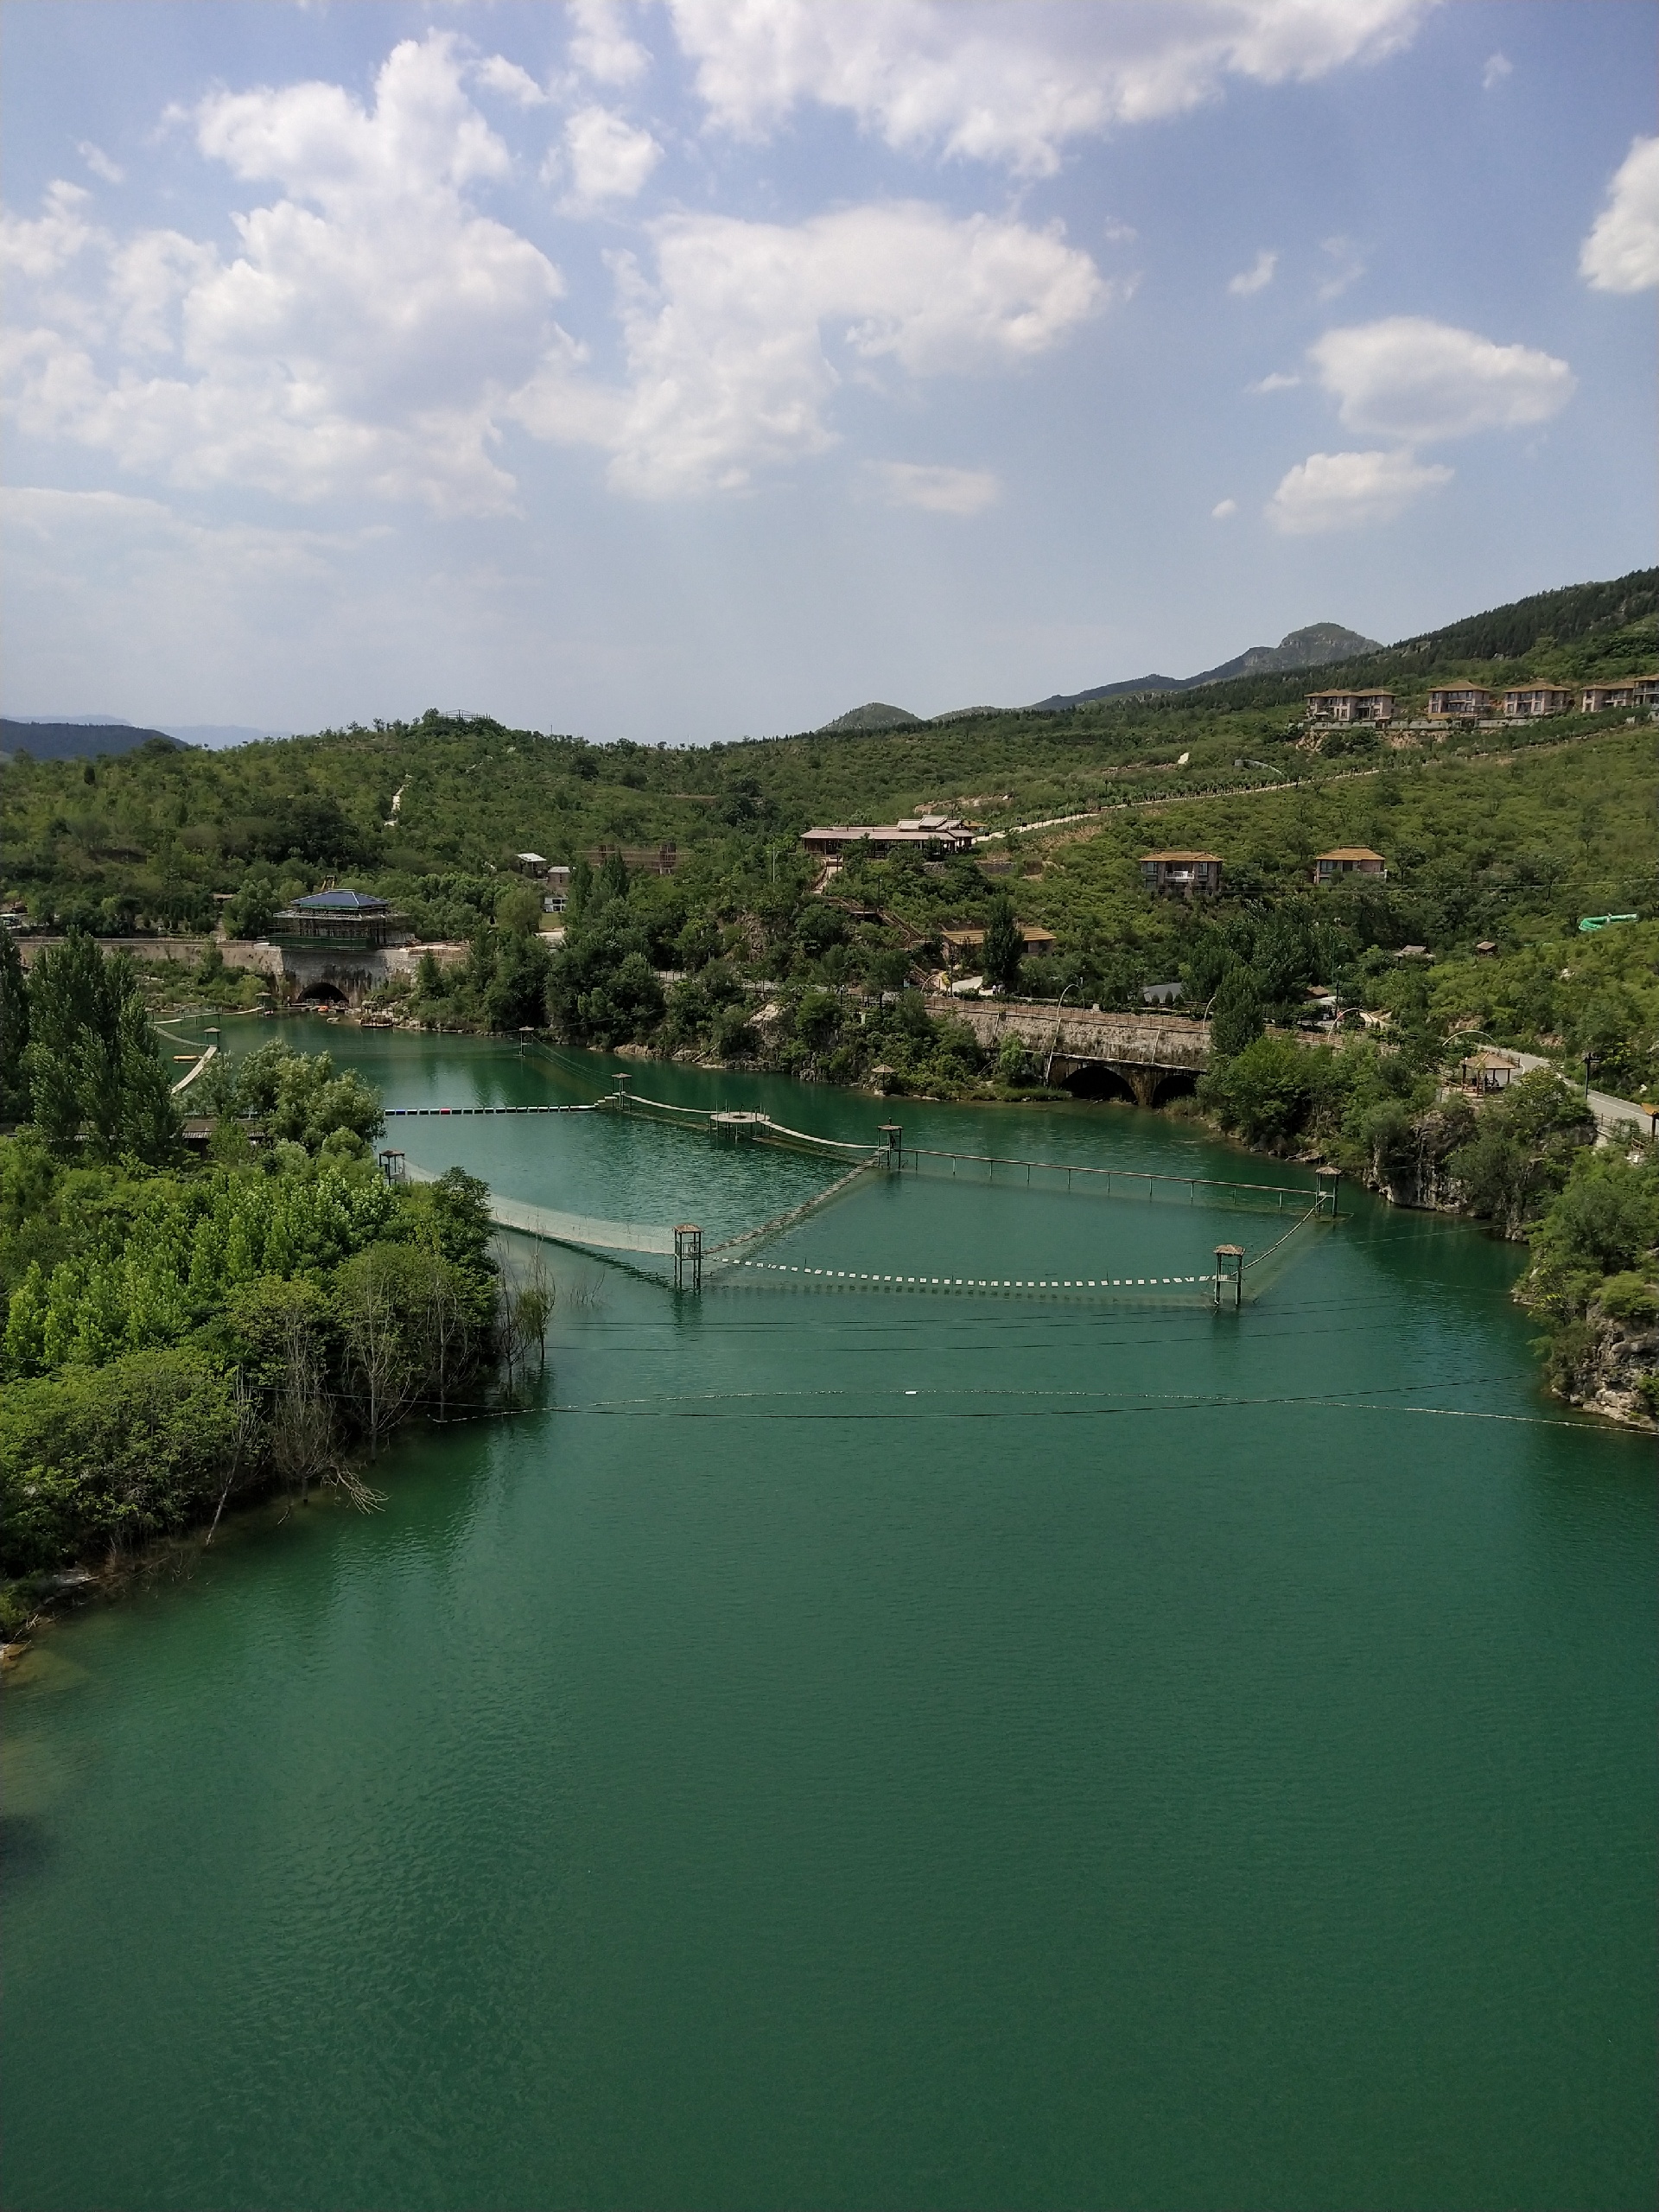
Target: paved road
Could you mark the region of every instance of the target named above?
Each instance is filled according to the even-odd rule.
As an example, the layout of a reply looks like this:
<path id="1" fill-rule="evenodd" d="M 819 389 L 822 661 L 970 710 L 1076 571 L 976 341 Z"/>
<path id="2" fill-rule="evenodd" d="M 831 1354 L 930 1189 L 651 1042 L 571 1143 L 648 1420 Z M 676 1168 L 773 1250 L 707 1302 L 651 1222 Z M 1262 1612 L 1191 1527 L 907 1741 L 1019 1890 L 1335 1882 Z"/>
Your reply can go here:
<path id="1" fill-rule="evenodd" d="M 1653 1126 L 1649 1108 L 1592 1089 L 1586 1094 L 1601 1136 L 1608 1136 L 1619 1123 L 1632 1122 L 1645 1131 Z M 1544 1067 L 1560 1067 L 1560 1064 L 1538 1055 L 1506 1046 L 1502 1048 L 1526 1073 Z"/>

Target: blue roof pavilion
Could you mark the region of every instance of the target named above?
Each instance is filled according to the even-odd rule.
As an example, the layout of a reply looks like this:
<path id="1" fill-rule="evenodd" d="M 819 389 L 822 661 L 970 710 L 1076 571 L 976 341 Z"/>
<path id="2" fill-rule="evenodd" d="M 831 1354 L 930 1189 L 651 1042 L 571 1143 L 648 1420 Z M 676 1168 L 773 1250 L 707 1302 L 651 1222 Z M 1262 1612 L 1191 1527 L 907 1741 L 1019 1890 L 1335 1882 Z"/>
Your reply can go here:
<path id="1" fill-rule="evenodd" d="M 377 948 L 392 941 L 403 941 L 408 932 L 387 900 L 352 888 L 333 888 L 300 897 L 276 916 L 270 934 L 275 940 L 302 941 L 340 950 Z"/>
<path id="2" fill-rule="evenodd" d="M 294 901 L 296 910 L 362 913 L 388 911 L 390 904 L 387 900 L 349 888 L 332 889 L 306 895 Z"/>

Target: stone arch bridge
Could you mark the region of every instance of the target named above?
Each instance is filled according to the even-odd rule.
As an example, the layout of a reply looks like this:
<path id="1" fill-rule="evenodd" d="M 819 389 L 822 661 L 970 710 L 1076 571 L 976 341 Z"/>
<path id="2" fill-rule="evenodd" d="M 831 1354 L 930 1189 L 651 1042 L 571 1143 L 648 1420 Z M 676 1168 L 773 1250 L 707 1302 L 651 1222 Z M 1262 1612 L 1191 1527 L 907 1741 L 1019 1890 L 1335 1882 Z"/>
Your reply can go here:
<path id="1" fill-rule="evenodd" d="M 1084 1096 L 1128 1096 L 1144 1108 L 1178 1090 L 1190 1090 L 1210 1063 L 1210 1026 L 1207 1021 L 1158 1012 L 1116 1014 L 1034 1001 L 957 998 L 940 994 L 927 998 L 927 1011 L 936 1018 L 950 1015 L 968 1024 L 982 1045 L 995 1052 L 1007 1036 L 1014 1035 L 1050 1072 L 1049 1080 Z"/>

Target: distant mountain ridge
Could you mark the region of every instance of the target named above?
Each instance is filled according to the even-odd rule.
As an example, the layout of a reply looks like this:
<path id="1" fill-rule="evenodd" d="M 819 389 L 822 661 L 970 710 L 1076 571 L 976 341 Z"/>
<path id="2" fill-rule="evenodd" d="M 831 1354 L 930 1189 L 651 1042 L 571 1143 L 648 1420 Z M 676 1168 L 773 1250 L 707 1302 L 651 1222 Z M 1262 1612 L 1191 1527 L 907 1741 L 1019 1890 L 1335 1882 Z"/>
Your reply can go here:
<path id="1" fill-rule="evenodd" d="M 1289 632 L 1277 646 L 1255 646 L 1219 665 L 1184 679 L 1157 674 L 1092 688 L 1071 695 L 1053 695 L 1035 703 L 1037 710 L 1053 711 L 1098 700 L 1154 691 L 1185 690 L 1249 675 L 1292 671 L 1335 663 L 1381 649 L 1380 643 L 1337 623 L 1316 623 Z"/>
<path id="2" fill-rule="evenodd" d="M 35 760 L 88 759 L 130 753 L 153 741 L 172 749 L 183 749 L 180 740 L 162 730 L 121 722 L 90 721 L 36 721 L 0 718 L 0 754 L 9 757 L 25 751 Z"/>
<path id="3" fill-rule="evenodd" d="M 189 747 L 219 750 L 251 742 L 286 738 L 295 734 L 290 729 L 245 725 L 206 724 L 143 726 L 148 734 L 162 734 Z M 33 728 L 82 728 L 115 734 L 136 728 L 126 718 L 106 713 L 3 717 L 6 721 Z M 117 753 L 131 748 L 124 741 L 99 743 L 92 750 Z M 37 752 L 35 757 L 49 757 Z M 66 757 L 79 757 L 78 753 Z"/>

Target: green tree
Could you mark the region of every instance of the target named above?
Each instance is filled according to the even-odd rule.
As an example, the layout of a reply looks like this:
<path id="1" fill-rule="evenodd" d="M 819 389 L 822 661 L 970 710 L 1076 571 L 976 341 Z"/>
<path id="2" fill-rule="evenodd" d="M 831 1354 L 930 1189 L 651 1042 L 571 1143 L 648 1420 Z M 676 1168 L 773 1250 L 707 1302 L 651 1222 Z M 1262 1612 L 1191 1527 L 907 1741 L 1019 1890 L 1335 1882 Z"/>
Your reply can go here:
<path id="1" fill-rule="evenodd" d="M 594 871 L 585 855 L 579 855 L 572 866 L 567 898 L 566 916 L 567 925 L 573 926 L 582 920 L 593 899 L 594 887 Z"/>
<path id="2" fill-rule="evenodd" d="M 649 938 L 624 906 L 613 900 L 591 906 L 550 964 L 545 997 L 550 1022 L 571 1039 L 607 1046 L 648 1034 L 663 1016 L 665 997 L 649 957 Z"/>
<path id="3" fill-rule="evenodd" d="M 1025 945 L 1011 899 L 1004 893 L 993 900 L 988 918 L 982 950 L 982 971 L 987 981 L 1011 992 L 1018 984 Z"/>
<path id="4" fill-rule="evenodd" d="M 1239 1054 L 1262 1035 L 1265 1026 L 1261 1000 L 1254 976 L 1249 968 L 1240 961 L 1228 969 L 1214 995 L 1211 1008 L 1211 1048 L 1218 1058 L 1227 1058 Z"/>
<path id="5" fill-rule="evenodd" d="M 1548 1209 L 1534 1238 L 1535 1249 L 1545 1261 L 1553 1258 L 1611 1274 L 1630 1268 L 1659 1243 L 1659 1166 L 1650 1159 L 1634 1163 L 1620 1153 L 1586 1152 L 1575 1164 L 1575 1171 Z"/>
<path id="6" fill-rule="evenodd" d="M 48 1300 L 46 1275 L 39 1261 L 33 1261 L 9 1300 L 3 1350 L 4 1373 L 7 1379 L 19 1379 L 39 1372 L 43 1365 L 44 1336 Z"/>
<path id="7" fill-rule="evenodd" d="M 516 884 L 501 892 L 496 899 L 494 918 L 499 928 L 518 938 L 534 937 L 539 929 L 542 911 L 541 894 L 528 885 Z"/>
<path id="8" fill-rule="evenodd" d="M 494 970 L 483 994 L 484 1014 L 492 1031 L 505 1032 L 524 1027 L 538 1027 L 545 1020 L 545 996 L 550 965 L 549 952 L 537 935 L 502 934 L 496 947 Z"/>
<path id="9" fill-rule="evenodd" d="M 200 1351 L 181 1347 L 130 1354 L 103 1368 L 69 1367 L 59 1374 L 9 1384 L 0 1405 L 0 1565 L 14 1575 L 59 1564 L 96 1548 L 129 1547 L 182 1525 L 219 1492 L 236 1443 L 238 1420 L 232 1381 Z"/>
<path id="10" fill-rule="evenodd" d="M 1541 1200 L 1560 1185 L 1567 1175 L 1573 1150 L 1584 1142 L 1586 1128 L 1583 1103 L 1553 1070 L 1538 1069 L 1522 1077 L 1499 1097 L 1482 1106 L 1470 1136 L 1451 1153 L 1447 1164 L 1471 1211 L 1497 1224 L 1507 1236 L 1516 1236 Z"/>
<path id="11" fill-rule="evenodd" d="M 336 1132 L 347 1131 L 366 1145 L 384 1127 L 379 1096 L 354 1070 L 335 1076 L 330 1054 L 305 1055 L 294 1052 L 282 1039 L 274 1039 L 249 1055 L 234 1074 L 227 1110 L 263 1116 L 272 1138 L 302 1145 L 315 1155 Z"/>
<path id="12" fill-rule="evenodd" d="M 27 981 L 16 938 L 11 930 L 0 928 L 0 1122 L 26 1122 L 29 1118 L 30 1099 L 26 1057 L 29 1039 L 29 1004 Z"/>
<path id="13" fill-rule="evenodd" d="M 1009 1033 L 1004 1037 L 997 1056 L 996 1074 L 998 1081 L 1010 1088 L 1027 1087 L 1038 1080 L 1039 1071 L 1027 1046 L 1018 1036 Z"/>
<path id="14" fill-rule="evenodd" d="M 127 1153 L 152 1166 L 166 1160 L 176 1148 L 179 1119 L 171 1098 L 168 1072 L 143 1004 L 136 972 L 124 954 L 108 958 L 90 938 L 77 931 L 61 947 L 45 950 L 28 982 L 29 1041 L 24 1056 L 35 1122 L 54 1152 L 67 1158 L 84 1146 L 86 1157 L 109 1161 Z"/>
<path id="15" fill-rule="evenodd" d="M 273 884 L 261 873 L 251 872 L 226 906 L 223 922 L 228 937 L 241 940 L 263 938 L 275 918 L 281 903 Z"/>
<path id="16" fill-rule="evenodd" d="M 1287 1038 L 1257 1034 L 1202 1078 L 1199 1098 L 1216 1113 L 1224 1127 L 1234 1129 L 1250 1144 L 1283 1145 L 1307 1126 L 1319 1096 L 1320 1077 L 1325 1072 L 1315 1052 Z"/>

